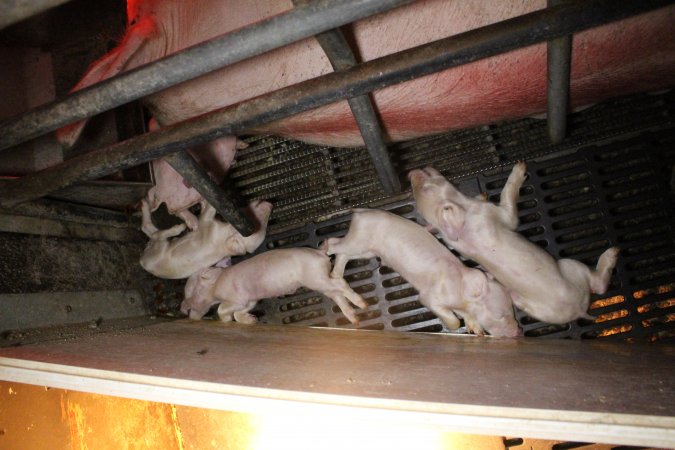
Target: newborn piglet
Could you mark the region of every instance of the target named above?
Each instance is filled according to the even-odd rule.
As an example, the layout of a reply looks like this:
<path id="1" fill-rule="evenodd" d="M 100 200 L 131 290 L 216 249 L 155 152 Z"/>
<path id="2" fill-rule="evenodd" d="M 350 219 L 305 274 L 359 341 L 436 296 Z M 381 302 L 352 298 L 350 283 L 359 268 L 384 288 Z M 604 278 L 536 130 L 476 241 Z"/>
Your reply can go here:
<path id="1" fill-rule="evenodd" d="M 216 209 L 205 201 L 201 202 L 202 210 L 199 217 L 199 225 L 197 229 L 177 238 L 187 227 L 184 223 L 165 230 L 158 230 L 152 222 L 149 203 L 144 199 L 142 203 L 142 230 L 150 239 L 139 262 L 143 268 L 157 277 L 168 279 L 178 279 L 187 278 L 204 268 L 212 266 L 228 256 L 241 255 L 255 251 L 265 238 L 267 224 L 272 208 L 270 203 L 263 201 L 255 201 L 249 205 L 247 213 L 257 225 L 256 232 L 245 238 L 230 224 L 216 219 Z"/>
<path id="2" fill-rule="evenodd" d="M 419 225 L 409 220 L 381 210 L 354 209 L 349 231 L 344 238 L 329 238 L 321 245 L 328 255 L 335 255 L 335 262 L 331 277 L 342 279 L 346 263 L 352 259 L 380 257 L 383 263 L 395 270 L 418 290 L 420 302 L 438 316 L 449 329 L 457 329 L 461 325 L 455 313 L 459 314 L 464 320 L 468 330 L 480 335 L 487 332 L 494 336 L 520 336 L 521 332 L 515 319 L 511 300 L 503 286 L 487 274 L 477 269 L 468 268 L 432 235 Z"/>
<path id="3" fill-rule="evenodd" d="M 360 295 L 353 291 L 343 278 L 331 278 L 329 274 L 331 269 L 330 259 L 320 250 L 305 248 L 274 249 L 257 255 L 226 268 L 208 268 L 191 278 L 186 286 L 186 296 L 180 309 L 192 319 L 200 319 L 212 305 L 219 303 L 218 315 L 222 321 L 234 321 L 251 324 L 258 320 L 249 312 L 260 299 L 269 298 L 291 294 L 301 287 L 317 291 L 332 299 L 339 307 L 347 319 L 354 324 L 358 324 L 358 319 L 350 303 L 366 309 L 367 304 Z"/>
<path id="4" fill-rule="evenodd" d="M 580 317 L 594 319 L 587 312 L 591 292 L 601 294 L 606 292 L 612 272 L 617 260 L 618 248 L 614 247 L 608 249 L 600 256 L 596 269 L 592 270 L 580 262 L 570 259 L 555 260 L 550 254 L 515 231 L 518 225 L 517 205 L 519 190 L 525 179 L 526 165 L 522 162 L 515 165 L 502 191 L 499 205 L 490 203 L 483 197 L 470 198 L 461 193 L 436 170 L 430 167 L 413 171 L 409 174 L 418 211 L 430 225 L 440 231 L 446 243 L 453 247 L 463 255 L 479 263 L 509 289 L 514 304 L 534 318 L 551 323 L 562 324 Z"/>

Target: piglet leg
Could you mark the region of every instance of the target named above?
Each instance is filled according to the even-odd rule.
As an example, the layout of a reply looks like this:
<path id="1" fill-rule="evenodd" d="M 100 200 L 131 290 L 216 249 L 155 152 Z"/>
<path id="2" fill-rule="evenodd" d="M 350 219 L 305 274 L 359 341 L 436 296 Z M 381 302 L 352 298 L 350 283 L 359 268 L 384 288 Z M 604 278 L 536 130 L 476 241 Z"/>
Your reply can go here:
<path id="1" fill-rule="evenodd" d="M 143 199 L 141 203 L 142 215 L 142 231 L 149 237 L 154 240 L 166 240 L 172 237 L 174 237 L 182 233 L 186 228 L 185 224 L 179 224 L 165 230 L 159 230 L 152 222 L 151 218 L 150 207 L 146 199 Z"/>
<path id="2" fill-rule="evenodd" d="M 247 324 L 254 324 L 258 321 L 256 317 L 248 312 L 255 306 L 256 301 L 250 306 L 242 309 L 240 304 L 230 304 L 226 302 L 222 302 L 218 308 L 217 313 L 221 321 L 226 322 L 232 321 L 233 317 L 236 322 Z"/>
<path id="3" fill-rule="evenodd" d="M 252 253 L 260 246 L 265 239 L 268 221 L 271 214 L 272 207 L 271 203 L 263 201 L 251 203 L 249 208 L 250 212 L 255 222 L 259 225 L 254 233 L 247 237 L 243 238 L 243 244 L 247 253 Z"/>
<path id="4" fill-rule="evenodd" d="M 591 270 L 590 279 L 590 289 L 592 293 L 599 294 L 604 294 L 608 287 L 612 272 L 616 264 L 619 252 L 619 247 L 611 247 L 604 252 L 600 257 L 595 270 Z"/>
<path id="5" fill-rule="evenodd" d="M 148 202 L 145 198 L 141 201 L 142 219 L 142 225 L 141 230 L 151 239 L 158 229 L 153 223 L 151 217 L 150 207 Z"/>
<path id="6" fill-rule="evenodd" d="M 329 238 L 322 244 L 321 248 L 325 251 L 327 255 L 335 255 L 335 261 L 333 269 L 330 274 L 330 277 L 336 279 L 342 279 L 346 265 L 351 259 L 361 259 L 372 258 L 376 256 L 374 253 L 368 252 L 363 253 L 362 246 L 359 236 L 355 237 L 355 232 L 351 231 L 348 235 L 343 238 Z"/>
<path id="7" fill-rule="evenodd" d="M 239 323 L 248 324 L 254 324 L 258 322 L 258 319 L 252 314 L 248 312 L 251 308 L 241 310 L 237 311 L 236 310 L 233 314 L 235 321 Z"/>
<path id="8" fill-rule="evenodd" d="M 314 290 L 320 291 L 335 302 L 348 320 L 353 324 L 358 325 L 359 321 L 354 310 L 349 302 L 361 308 L 365 309 L 369 306 L 358 293 L 354 292 L 343 278 L 334 278 L 326 277 L 326 279 L 320 280 L 315 280 L 320 282 L 320 285 L 308 286 Z"/>
<path id="9" fill-rule="evenodd" d="M 420 302 L 425 305 L 435 314 L 443 321 L 447 328 L 451 330 L 455 330 L 459 328 L 460 324 L 459 320 L 454 313 L 450 308 L 444 305 L 445 299 L 436 299 L 438 300 L 430 299 L 425 299 L 423 300 L 420 295 Z"/>
<path id="10" fill-rule="evenodd" d="M 157 231 L 153 236 L 153 240 L 167 240 L 180 234 L 186 229 L 186 224 L 178 224 L 168 229 L 164 230 Z"/>
<path id="11" fill-rule="evenodd" d="M 186 223 L 188 228 L 193 231 L 197 230 L 199 222 L 198 218 L 187 209 L 175 213 L 175 215 L 180 218 Z"/>
<path id="12" fill-rule="evenodd" d="M 499 207 L 501 211 L 501 217 L 504 223 L 509 229 L 514 230 L 517 228 L 519 220 L 518 216 L 517 205 L 519 195 L 519 191 L 526 177 L 526 164 L 522 161 L 515 164 L 501 193 L 500 202 Z"/>

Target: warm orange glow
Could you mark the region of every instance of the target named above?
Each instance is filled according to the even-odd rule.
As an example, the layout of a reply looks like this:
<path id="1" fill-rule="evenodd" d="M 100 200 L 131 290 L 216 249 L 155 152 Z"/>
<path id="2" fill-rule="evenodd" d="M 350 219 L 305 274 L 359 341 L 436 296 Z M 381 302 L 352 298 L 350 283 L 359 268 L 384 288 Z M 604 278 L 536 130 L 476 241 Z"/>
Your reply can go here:
<path id="1" fill-rule="evenodd" d="M 624 296 L 618 295 L 620 296 L 608 297 L 610 298 L 599 299 L 595 301 L 590 304 L 590 309 L 595 309 L 612 305 L 620 303 L 625 300 Z"/>
<path id="2" fill-rule="evenodd" d="M 661 294 L 670 292 L 675 290 L 675 283 L 669 283 L 671 284 L 662 285 L 655 288 L 651 288 L 634 292 L 632 296 L 636 299 L 640 299 L 648 295 L 655 294 Z"/>
<path id="3" fill-rule="evenodd" d="M 347 410 L 337 408 L 328 415 L 292 412 L 281 406 L 268 408 L 260 414 L 238 413 L 174 405 L 5 382 L 0 383 L 0 448 L 24 449 L 49 448 L 80 450 L 110 448 L 181 450 L 207 448 L 235 450 L 334 449 L 368 448 L 449 450 L 475 448 L 504 449 L 502 438 L 497 436 L 482 436 L 445 432 L 434 426 L 393 424 L 377 418 L 365 420 Z"/>
<path id="4" fill-rule="evenodd" d="M 644 313 L 653 310 L 656 306 L 656 308 L 663 309 L 675 306 L 675 298 L 673 298 L 662 301 L 648 304 L 639 306 L 636 310 L 640 313 Z"/>
<path id="5" fill-rule="evenodd" d="M 622 325 L 620 326 L 614 327 L 607 329 L 604 330 L 598 334 L 598 337 L 605 337 L 613 335 L 630 331 L 633 328 L 632 325 Z"/>
<path id="6" fill-rule="evenodd" d="M 629 314 L 627 310 L 618 310 L 620 311 L 616 311 L 597 316 L 595 322 L 598 323 L 604 322 L 617 319 L 620 318 L 625 317 Z"/>

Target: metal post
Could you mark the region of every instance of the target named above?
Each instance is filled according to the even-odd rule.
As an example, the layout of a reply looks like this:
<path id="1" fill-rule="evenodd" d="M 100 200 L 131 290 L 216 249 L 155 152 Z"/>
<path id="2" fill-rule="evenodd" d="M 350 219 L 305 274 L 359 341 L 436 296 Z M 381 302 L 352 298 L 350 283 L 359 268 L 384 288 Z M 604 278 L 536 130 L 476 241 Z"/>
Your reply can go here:
<path id="1" fill-rule="evenodd" d="M 0 192 L 0 206 L 10 206 L 33 199 L 82 181 L 99 178 L 105 175 L 231 134 L 240 134 L 249 129 L 343 99 L 349 98 L 446 69 L 597 26 L 671 4 L 674 0 L 655 0 L 648 2 L 636 2 L 632 0 L 575 0 L 558 6 L 538 11 L 363 63 L 344 71 L 336 72 L 300 83 L 217 111 L 136 137 L 103 149 L 82 155 L 40 172 L 30 174 L 4 186 Z"/>
<path id="2" fill-rule="evenodd" d="M 572 43 L 573 36 L 571 34 L 548 41 L 547 46 L 547 64 L 548 68 L 547 91 L 547 122 L 549 138 L 552 144 L 557 144 L 563 141 L 566 133 L 569 98 Z M 548 0 L 548 7 L 554 7 L 565 0 Z"/>
<path id="3" fill-rule="evenodd" d="M 10 119 L 0 125 L 0 150 L 4 149 L 39 136 L 73 122 L 113 108 L 223 67 L 265 52 L 389 9 L 408 3 L 413 0 L 315 0 L 307 4 L 184 50 L 73 93 L 64 99 L 35 109 L 19 117 Z"/>

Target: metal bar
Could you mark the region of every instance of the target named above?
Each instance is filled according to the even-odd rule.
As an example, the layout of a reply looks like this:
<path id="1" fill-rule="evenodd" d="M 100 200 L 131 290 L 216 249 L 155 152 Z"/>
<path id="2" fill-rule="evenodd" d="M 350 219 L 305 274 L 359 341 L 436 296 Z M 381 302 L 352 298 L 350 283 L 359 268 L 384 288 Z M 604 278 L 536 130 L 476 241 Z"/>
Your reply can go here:
<path id="1" fill-rule="evenodd" d="M 401 185 L 390 158 L 384 140 L 381 126 L 376 116 L 374 108 L 369 96 L 365 94 L 348 100 L 350 108 L 359 128 L 367 150 L 373 163 L 380 182 L 386 194 L 391 195 L 401 193 Z M 339 29 L 334 29 L 315 36 L 328 57 L 335 71 L 348 69 L 357 64 L 356 58 L 352 52 L 348 43 Z M 293 1 L 298 4 L 298 0 Z"/>
<path id="2" fill-rule="evenodd" d="M 558 144 L 564 140 L 566 133 L 570 86 L 572 43 L 573 36 L 571 34 L 548 41 L 547 46 L 547 123 L 549 139 L 554 144 Z M 548 0 L 547 7 L 554 7 L 565 0 Z"/>
<path id="3" fill-rule="evenodd" d="M 19 205 L 10 210 L 0 207 L 0 214 L 31 217 L 47 219 L 53 219 L 62 221 L 122 228 L 128 228 L 132 226 L 132 221 L 129 216 L 119 211 L 52 200 L 39 199 L 31 202 L 27 202 Z"/>
<path id="4" fill-rule="evenodd" d="M 188 152 L 176 152 L 164 158 L 168 163 L 203 196 L 206 201 L 213 206 L 224 219 L 237 229 L 238 232 L 244 236 L 249 236 L 255 231 L 255 227 L 251 222 L 237 207 L 217 184 L 210 178 L 206 172 Z"/>
<path id="5" fill-rule="evenodd" d="M 67 2 L 68 0 L 0 0 L 0 30 L 6 27 L 25 19 Z"/>
<path id="6" fill-rule="evenodd" d="M 560 6 L 545 9 L 373 60 L 340 72 L 336 72 L 310 80 L 189 120 L 68 160 L 56 166 L 23 177 L 4 187 L 0 193 L 0 205 L 9 206 L 42 196 L 78 182 L 94 179 L 124 169 L 230 134 L 240 134 L 248 129 L 343 99 L 365 94 L 371 91 L 512 50 L 580 31 L 671 4 L 674 0 L 658 0 L 639 2 L 631 0 L 575 0 Z"/>
<path id="7" fill-rule="evenodd" d="M 316 0 L 307 4 L 184 50 L 73 93 L 64 99 L 35 109 L 25 114 L 0 124 L 0 151 L 71 123 L 159 91 L 171 86 L 265 52 L 389 9 L 408 3 L 413 0 Z"/>
<path id="8" fill-rule="evenodd" d="M 385 193 L 389 195 L 393 195 L 401 192 L 401 184 L 394 168 L 388 152 L 387 147 L 383 139 L 380 125 L 375 113 L 372 103 L 367 94 L 347 100 L 360 130 L 370 157 L 381 184 Z"/>

